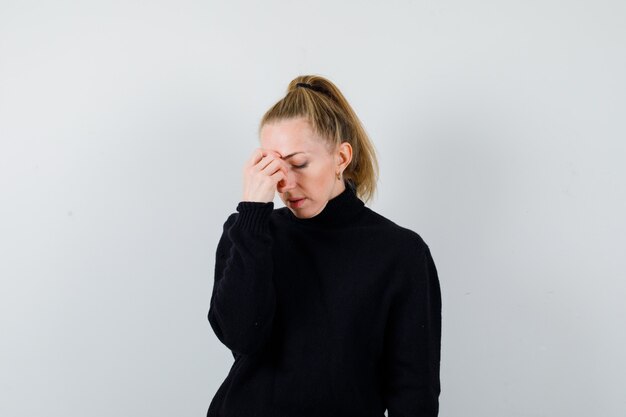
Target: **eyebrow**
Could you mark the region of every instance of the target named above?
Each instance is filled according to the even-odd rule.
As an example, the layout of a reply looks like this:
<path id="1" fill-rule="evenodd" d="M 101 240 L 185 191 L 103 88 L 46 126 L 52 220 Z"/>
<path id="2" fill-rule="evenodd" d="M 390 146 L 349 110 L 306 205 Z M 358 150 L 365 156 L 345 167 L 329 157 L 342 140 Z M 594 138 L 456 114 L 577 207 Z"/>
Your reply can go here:
<path id="1" fill-rule="evenodd" d="M 307 153 L 305 152 L 299 151 L 301 152 L 296 152 L 286 156 L 281 159 L 285 159 L 284 160 L 288 159 L 293 156 L 300 153 Z"/>

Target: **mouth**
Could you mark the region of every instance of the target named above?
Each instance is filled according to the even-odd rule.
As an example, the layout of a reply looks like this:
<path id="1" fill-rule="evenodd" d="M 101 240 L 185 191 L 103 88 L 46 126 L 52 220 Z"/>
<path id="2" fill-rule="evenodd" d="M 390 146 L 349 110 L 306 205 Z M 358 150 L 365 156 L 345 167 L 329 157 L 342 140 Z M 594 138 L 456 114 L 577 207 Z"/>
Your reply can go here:
<path id="1" fill-rule="evenodd" d="M 303 203 L 306 198 L 300 198 L 298 199 L 289 199 L 288 201 L 293 208 L 299 208 Z"/>

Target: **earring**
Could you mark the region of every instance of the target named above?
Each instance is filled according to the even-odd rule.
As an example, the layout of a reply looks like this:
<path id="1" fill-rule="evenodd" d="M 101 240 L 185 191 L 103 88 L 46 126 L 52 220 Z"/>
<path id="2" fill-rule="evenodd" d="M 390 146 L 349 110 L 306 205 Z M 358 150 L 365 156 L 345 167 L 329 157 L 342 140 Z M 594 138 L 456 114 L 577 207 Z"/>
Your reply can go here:
<path id="1" fill-rule="evenodd" d="M 337 172 L 336 175 L 337 180 L 340 180 L 341 178 L 341 176 L 339 172 Z"/>

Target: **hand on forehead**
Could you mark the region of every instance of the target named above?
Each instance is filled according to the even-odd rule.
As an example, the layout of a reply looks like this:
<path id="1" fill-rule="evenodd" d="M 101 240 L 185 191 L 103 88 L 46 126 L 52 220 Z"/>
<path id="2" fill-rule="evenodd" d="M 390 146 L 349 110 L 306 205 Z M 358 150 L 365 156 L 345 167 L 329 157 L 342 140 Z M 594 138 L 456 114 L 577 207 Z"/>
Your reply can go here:
<path id="1" fill-rule="evenodd" d="M 269 149 L 261 148 L 269 154 L 272 154 L 282 159 L 283 158 L 281 154 L 279 152 Z"/>

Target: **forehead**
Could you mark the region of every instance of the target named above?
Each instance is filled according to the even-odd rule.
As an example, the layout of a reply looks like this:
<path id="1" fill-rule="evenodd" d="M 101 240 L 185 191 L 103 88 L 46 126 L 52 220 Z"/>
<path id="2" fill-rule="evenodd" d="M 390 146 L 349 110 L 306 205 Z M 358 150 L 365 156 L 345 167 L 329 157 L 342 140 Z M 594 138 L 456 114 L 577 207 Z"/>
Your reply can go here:
<path id="1" fill-rule="evenodd" d="M 260 141 L 263 148 L 277 151 L 283 158 L 296 152 L 317 153 L 323 148 L 323 142 L 313 131 L 307 120 L 302 117 L 297 119 L 289 119 L 265 124 L 262 128 L 260 134 Z"/>

